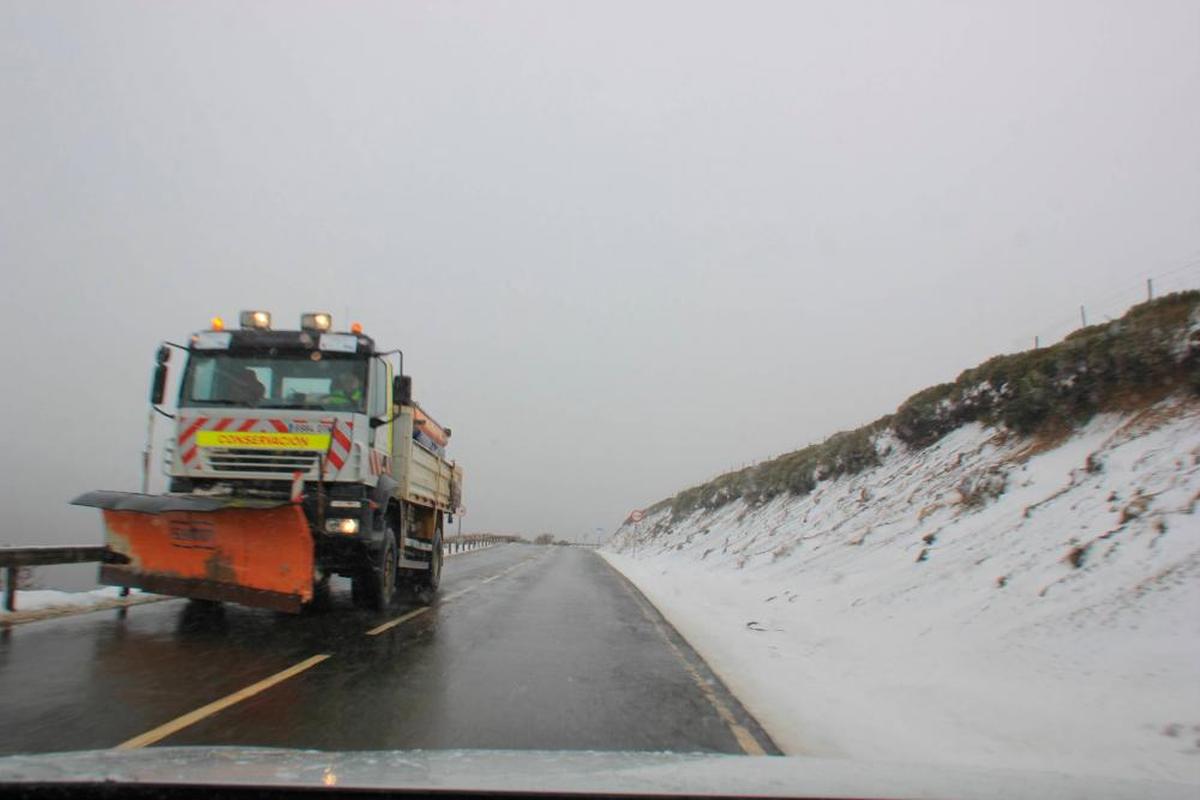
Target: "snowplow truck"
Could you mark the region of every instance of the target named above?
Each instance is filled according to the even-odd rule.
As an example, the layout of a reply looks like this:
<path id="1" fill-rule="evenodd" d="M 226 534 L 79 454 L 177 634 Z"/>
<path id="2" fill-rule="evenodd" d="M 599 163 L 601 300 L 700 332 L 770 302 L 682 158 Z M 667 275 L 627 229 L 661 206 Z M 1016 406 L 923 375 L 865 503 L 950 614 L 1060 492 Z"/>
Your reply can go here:
<path id="1" fill-rule="evenodd" d="M 229 330 L 215 317 L 210 329 L 193 334 L 187 347 L 168 343 L 159 348 L 151 395 L 151 442 L 155 413 L 173 418 L 174 434 L 166 448 L 167 493 L 143 493 L 92 491 L 71 502 L 102 510 L 106 552 L 99 573 L 100 583 L 202 600 L 225 601 L 295 613 L 328 594 L 331 575 L 349 577 L 356 606 L 378 610 L 388 606 L 401 589 L 411 589 L 427 603 L 436 591 L 441 576 L 443 527 L 461 506 L 462 471 L 444 456 L 450 434 L 412 399 L 412 380 L 403 374 L 403 353 L 379 350 L 357 323 L 347 332 L 333 332 L 329 313 L 304 314 L 299 330 L 273 330 L 267 311 L 242 312 L 240 329 Z M 177 349 L 187 354 L 174 415 L 162 409 L 171 353 Z M 149 443 L 142 468 L 149 469 Z"/>

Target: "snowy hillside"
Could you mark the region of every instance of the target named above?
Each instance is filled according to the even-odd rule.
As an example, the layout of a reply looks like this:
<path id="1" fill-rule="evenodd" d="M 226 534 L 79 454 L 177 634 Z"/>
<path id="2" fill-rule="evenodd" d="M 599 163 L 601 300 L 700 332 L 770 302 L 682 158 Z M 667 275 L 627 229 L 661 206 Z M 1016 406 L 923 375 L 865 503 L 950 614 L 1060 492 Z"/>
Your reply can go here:
<path id="1" fill-rule="evenodd" d="M 638 524 L 626 523 L 608 544 L 606 557 L 637 585 L 706 659 L 788 753 L 909 762 L 940 762 L 1163 778 L 1200 783 L 1200 433 L 1200 403 L 1191 392 L 1180 392 L 1135 411 L 1099 414 L 1070 434 L 1021 436 L 1008 427 L 969 421 L 922 449 L 902 443 L 888 427 L 871 433 L 877 463 L 856 473 L 817 480 L 809 493 L 742 499 L 681 511 L 664 502 Z"/>

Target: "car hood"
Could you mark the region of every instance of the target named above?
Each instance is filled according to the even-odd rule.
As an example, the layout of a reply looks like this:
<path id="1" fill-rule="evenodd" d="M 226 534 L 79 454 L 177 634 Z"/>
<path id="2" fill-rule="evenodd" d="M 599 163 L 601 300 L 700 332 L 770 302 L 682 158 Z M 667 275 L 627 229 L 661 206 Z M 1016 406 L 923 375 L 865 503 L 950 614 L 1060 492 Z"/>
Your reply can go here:
<path id="1" fill-rule="evenodd" d="M 960 798 L 1008 800 L 1015 797 L 1070 798 L 1195 798 L 1198 786 L 1172 782 L 994 769 L 976 769 L 930 765 L 886 764 L 826 758 L 625 752 L 529 751 L 370 751 L 340 752 L 228 747 L 170 747 L 133 751 L 87 751 L 0 758 L 0 785 L 117 783 L 180 786 L 271 787 L 301 789 L 325 787 L 364 790 L 520 793 L 793 797 Z"/>

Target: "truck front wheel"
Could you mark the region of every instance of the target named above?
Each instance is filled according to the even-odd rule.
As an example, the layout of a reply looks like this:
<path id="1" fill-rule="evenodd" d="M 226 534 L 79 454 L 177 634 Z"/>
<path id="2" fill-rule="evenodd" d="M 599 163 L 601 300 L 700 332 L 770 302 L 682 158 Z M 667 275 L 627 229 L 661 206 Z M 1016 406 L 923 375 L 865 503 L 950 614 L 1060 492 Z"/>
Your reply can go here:
<path id="1" fill-rule="evenodd" d="M 356 606 L 372 610 L 383 610 L 390 606 L 395 595 L 398 570 L 398 559 L 395 536 L 390 522 L 385 533 L 378 564 L 366 563 L 352 580 L 352 600 Z"/>

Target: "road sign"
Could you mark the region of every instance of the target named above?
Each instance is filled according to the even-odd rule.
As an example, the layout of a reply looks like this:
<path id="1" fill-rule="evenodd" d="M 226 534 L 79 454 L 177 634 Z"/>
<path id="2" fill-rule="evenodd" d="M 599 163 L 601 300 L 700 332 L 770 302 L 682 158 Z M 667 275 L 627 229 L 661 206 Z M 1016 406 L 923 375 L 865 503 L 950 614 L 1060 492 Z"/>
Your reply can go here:
<path id="1" fill-rule="evenodd" d="M 632 522 L 636 523 L 641 522 L 644 516 L 644 512 L 641 509 L 637 509 L 632 511 L 629 517 Z"/>

